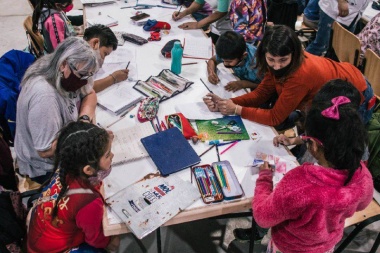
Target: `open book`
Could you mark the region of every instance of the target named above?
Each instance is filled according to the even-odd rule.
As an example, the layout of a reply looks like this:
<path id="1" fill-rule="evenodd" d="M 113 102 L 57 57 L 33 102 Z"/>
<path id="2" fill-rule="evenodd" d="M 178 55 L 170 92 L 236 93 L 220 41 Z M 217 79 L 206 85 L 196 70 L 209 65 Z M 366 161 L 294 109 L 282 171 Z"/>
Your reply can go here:
<path id="1" fill-rule="evenodd" d="M 112 210 L 116 214 L 139 239 L 143 238 L 179 213 L 181 211 L 200 198 L 200 192 L 188 181 L 184 181 L 177 176 L 172 175 L 166 178 L 160 177 L 156 177 L 135 183 L 123 189 L 114 195 L 106 199 L 107 205 L 108 203 Z"/>
<path id="2" fill-rule="evenodd" d="M 97 94 L 98 105 L 103 108 L 113 113 L 114 114 L 118 115 L 125 111 L 129 108 L 140 102 L 144 97 L 133 89 L 126 81 L 113 85 L 102 91 Z"/>
<path id="3" fill-rule="evenodd" d="M 132 127 L 122 129 L 114 132 L 114 138 L 112 146 L 112 151 L 114 154 L 112 165 L 115 165 L 130 161 L 150 156 L 147 152 L 141 142 L 140 139 L 151 135 L 155 133 L 153 128 L 149 121 Z"/>

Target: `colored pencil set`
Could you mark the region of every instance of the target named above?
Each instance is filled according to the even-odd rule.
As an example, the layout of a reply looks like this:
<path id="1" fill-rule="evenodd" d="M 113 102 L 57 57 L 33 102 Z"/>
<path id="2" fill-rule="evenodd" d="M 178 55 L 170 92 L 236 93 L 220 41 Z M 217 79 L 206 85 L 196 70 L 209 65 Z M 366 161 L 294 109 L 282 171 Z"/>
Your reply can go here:
<path id="1" fill-rule="evenodd" d="M 224 200 L 228 200 L 240 197 L 243 195 L 243 191 L 229 162 L 227 161 L 222 161 L 220 162 L 216 162 L 211 165 L 205 165 L 197 166 L 192 168 L 192 172 L 194 175 L 200 192 L 203 200 L 206 204 L 220 201 Z"/>

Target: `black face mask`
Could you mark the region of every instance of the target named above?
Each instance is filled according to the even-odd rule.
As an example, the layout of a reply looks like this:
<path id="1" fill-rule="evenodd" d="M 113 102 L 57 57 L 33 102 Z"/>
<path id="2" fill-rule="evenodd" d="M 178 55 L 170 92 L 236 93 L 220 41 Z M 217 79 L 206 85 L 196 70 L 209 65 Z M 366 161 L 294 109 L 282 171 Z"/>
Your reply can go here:
<path id="1" fill-rule="evenodd" d="M 277 78 L 279 78 L 284 77 L 284 76 L 289 70 L 291 66 L 291 64 L 288 64 L 287 66 L 280 69 L 276 70 L 269 66 L 268 66 L 270 70 L 271 73 Z"/>
<path id="2" fill-rule="evenodd" d="M 224 61 L 223 63 L 224 67 L 228 68 L 232 68 L 239 67 L 241 64 L 242 66 L 242 64 L 245 59 L 246 58 L 244 58 L 240 60 L 236 65 L 232 66 L 231 65 L 227 66 L 224 64 Z"/>
<path id="3" fill-rule="evenodd" d="M 67 78 L 62 77 L 61 80 L 61 84 L 64 89 L 69 92 L 74 92 L 81 88 L 87 84 L 88 80 L 82 80 L 74 74 L 72 70 L 71 71 L 70 76 Z"/>

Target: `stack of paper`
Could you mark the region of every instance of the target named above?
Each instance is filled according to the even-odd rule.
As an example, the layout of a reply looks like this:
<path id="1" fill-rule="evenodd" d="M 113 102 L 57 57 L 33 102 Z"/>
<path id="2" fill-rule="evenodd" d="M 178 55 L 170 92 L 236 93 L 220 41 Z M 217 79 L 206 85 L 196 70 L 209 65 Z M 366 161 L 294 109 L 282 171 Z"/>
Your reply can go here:
<path id="1" fill-rule="evenodd" d="M 115 19 L 108 15 L 102 15 L 92 19 L 87 19 L 87 22 L 88 26 L 92 26 L 96 24 L 101 24 L 109 27 L 118 25 L 118 20 Z"/>
<path id="2" fill-rule="evenodd" d="M 191 36 L 186 36 L 184 40 L 184 46 L 183 57 L 186 58 L 203 59 L 207 60 L 211 58 L 213 55 L 213 48 L 212 41 L 210 38 L 207 43 L 199 43 L 199 39 Z"/>

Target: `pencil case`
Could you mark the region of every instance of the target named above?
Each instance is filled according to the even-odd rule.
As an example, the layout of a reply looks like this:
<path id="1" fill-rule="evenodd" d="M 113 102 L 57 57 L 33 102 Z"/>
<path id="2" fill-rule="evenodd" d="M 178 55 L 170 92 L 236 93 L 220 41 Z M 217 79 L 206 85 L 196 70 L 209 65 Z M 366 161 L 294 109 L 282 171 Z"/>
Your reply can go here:
<path id="1" fill-rule="evenodd" d="M 217 180 L 217 178 L 213 169 L 211 165 L 205 164 L 207 165 L 196 166 L 191 168 L 193 174 L 197 183 L 198 188 L 201 194 L 202 199 L 205 204 L 210 204 L 210 203 L 222 201 L 224 199 L 223 195 L 222 190 Z"/>
<path id="2" fill-rule="evenodd" d="M 229 200 L 242 197 L 244 193 L 241 186 L 231 165 L 228 161 L 219 161 L 221 162 L 216 162 L 212 163 L 213 170 L 216 176 L 217 176 L 217 180 L 222 190 L 223 195 L 225 200 Z"/>
<path id="3" fill-rule="evenodd" d="M 122 35 L 125 41 L 129 41 L 130 42 L 138 45 L 142 45 L 149 42 L 145 39 L 141 37 L 134 34 L 127 33 L 123 33 Z"/>
<path id="4" fill-rule="evenodd" d="M 159 102 L 158 98 L 148 97 L 142 100 L 138 110 L 137 117 L 140 122 L 144 122 L 153 120 L 156 116 L 158 112 L 159 106 Z"/>
<path id="5" fill-rule="evenodd" d="M 166 123 L 168 126 L 168 128 L 175 127 L 177 127 L 182 133 L 186 139 L 190 139 L 192 137 L 197 135 L 191 124 L 188 120 L 182 113 L 178 113 L 174 114 L 166 115 L 165 118 Z"/>

